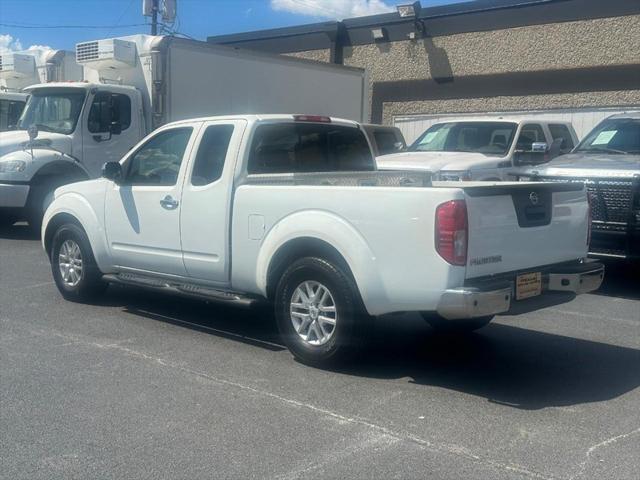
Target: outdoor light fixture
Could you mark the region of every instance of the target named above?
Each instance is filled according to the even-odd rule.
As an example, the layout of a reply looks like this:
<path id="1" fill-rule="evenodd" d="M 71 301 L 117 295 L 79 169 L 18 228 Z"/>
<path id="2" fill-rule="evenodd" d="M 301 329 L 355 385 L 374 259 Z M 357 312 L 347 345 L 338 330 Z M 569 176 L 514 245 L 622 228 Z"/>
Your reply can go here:
<path id="1" fill-rule="evenodd" d="M 374 41 L 384 40 L 386 35 L 385 36 L 385 32 L 383 28 L 375 28 L 371 30 L 371 31 Z"/>
<path id="2" fill-rule="evenodd" d="M 397 11 L 398 15 L 402 18 L 416 18 L 420 15 L 421 5 L 419 1 L 417 1 L 412 4 L 397 5 Z"/>

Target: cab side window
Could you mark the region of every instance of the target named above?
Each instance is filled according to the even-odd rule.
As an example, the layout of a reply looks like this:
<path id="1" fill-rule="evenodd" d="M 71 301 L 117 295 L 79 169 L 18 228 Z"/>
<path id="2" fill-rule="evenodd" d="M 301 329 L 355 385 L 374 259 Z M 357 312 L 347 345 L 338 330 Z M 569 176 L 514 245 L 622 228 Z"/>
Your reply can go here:
<path id="1" fill-rule="evenodd" d="M 234 129 L 233 125 L 212 125 L 207 128 L 202 137 L 198 150 L 194 164 L 191 180 L 192 185 L 197 186 L 202 186 L 210 184 L 219 179 L 222 173 L 229 144 Z"/>
<path id="2" fill-rule="evenodd" d="M 518 138 L 516 148 L 517 150 L 522 151 L 528 152 L 532 150 L 532 144 L 538 142 L 546 142 L 545 134 L 542 128 L 539 124 L 528 124 L 523 126 Z"/>
<path id="3" fill-rule="evenodd" d="M 95 94 L 89 113 L 88 120 L 88 129 L 90 133 L 102 133 L 109 132 L 112 122 L 119 122 L 123 131 L 127 129 L 131 123 L 131 101 L 129 96 L 121 94 L 114 94 L 110 92 L 101 91 Z"/>
<path id="4" fill-rule="evenodd" d="M 559 137 L 562 141 L 560 148 L 560 153 L 565 154 L 571 151 L 575 146 L 569 129 L 566 125 L 560 124 L 549 124 L 549 129 L 552 137 L 555 142 Z"/>
<path id="5" fill-rule="evenodd" d="M 181 164 L 193 129 L 188 127 L 166 130 L 155 135 L 144 144 L 129 158 L 126 178 L 124 183 L 128 185 L 171 186 L 176 184 Z"/>

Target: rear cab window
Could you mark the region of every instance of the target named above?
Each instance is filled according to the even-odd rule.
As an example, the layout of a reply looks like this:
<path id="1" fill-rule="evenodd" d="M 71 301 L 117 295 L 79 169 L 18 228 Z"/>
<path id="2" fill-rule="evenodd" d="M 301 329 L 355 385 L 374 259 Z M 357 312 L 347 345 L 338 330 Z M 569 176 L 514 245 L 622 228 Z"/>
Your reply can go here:
<path id="1" fill-rule="evenodd" d="M 249 174 L 270 174 L 354 171 L 375 171 L 374 159 L 367 140 L 363 132 L 357 128 L 343 125 L 312 123 L 295 123 L 262 124 L 256 128 L 251 146 L 247 169 Z"/>

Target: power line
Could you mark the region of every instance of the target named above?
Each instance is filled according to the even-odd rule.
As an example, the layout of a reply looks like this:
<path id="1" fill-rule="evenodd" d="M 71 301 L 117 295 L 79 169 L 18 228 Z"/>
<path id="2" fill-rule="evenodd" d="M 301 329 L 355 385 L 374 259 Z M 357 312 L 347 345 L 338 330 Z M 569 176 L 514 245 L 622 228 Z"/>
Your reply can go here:
<path id="1" fill-rule="evenodd" d="M 0 23 L 0 27 L 12 28 L 35 29 L 105 29 L 128 28 L 149 25 L 144 23 L 131 24 L 123 25 L 32 25 L 20 24 Z"/>

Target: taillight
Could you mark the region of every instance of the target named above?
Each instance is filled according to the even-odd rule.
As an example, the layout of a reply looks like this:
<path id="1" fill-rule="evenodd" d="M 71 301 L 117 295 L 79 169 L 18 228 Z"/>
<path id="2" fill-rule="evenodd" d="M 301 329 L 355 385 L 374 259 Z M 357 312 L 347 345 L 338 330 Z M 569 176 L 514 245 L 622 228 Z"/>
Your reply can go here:
<path id="1" fill-rule="evenodd" d="M 466 265 L 467 259 L 468 227 L 467 210 L 465 200 L 453 200 L 439 205 L 436 210 L 435 229 L 435 241 L 436 249 L 440 256 L 450 264 L 462 266 Z"/>

